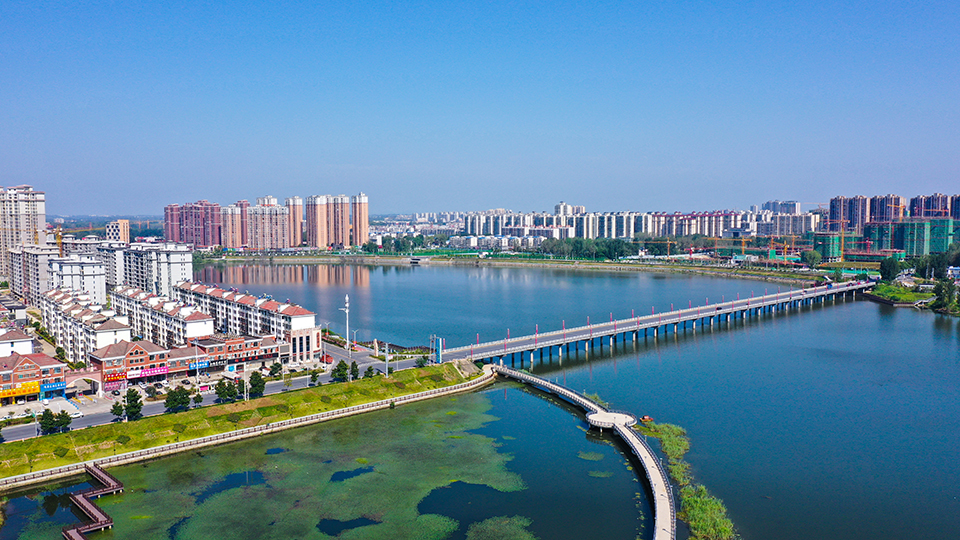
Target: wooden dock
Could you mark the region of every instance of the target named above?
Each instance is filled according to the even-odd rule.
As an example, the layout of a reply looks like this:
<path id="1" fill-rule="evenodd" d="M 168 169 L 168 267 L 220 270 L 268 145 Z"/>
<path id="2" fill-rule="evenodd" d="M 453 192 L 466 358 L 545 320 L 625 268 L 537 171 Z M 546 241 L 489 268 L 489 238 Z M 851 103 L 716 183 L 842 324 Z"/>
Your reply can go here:
<path id="1" fill-rule="evenodd" d="M 123 484 L 118 480 L 95 463 L 85 465 L 85 469 L 101 486 L 78 491 L 70 494 L 70 500 L 88 517 L 89 521 L 62 528 L 63 537 L 68 540 L 86 540 L 86 533 L 112 528 L 113 520 L 92 500 L 102 496 L 117 493 L 123 491 Z"/>

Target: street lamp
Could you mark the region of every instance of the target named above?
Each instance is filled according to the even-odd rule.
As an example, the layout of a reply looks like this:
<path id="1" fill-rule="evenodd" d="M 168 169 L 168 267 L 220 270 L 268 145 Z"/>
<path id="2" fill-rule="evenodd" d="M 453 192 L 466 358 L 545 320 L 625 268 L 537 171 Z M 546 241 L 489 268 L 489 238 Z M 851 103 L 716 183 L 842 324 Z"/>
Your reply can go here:
<path id="1" fill-rule="evenodd" d="M 349 295 L 345 295 L 345 308 L 339 308 L 340 311 L 344 311 L 346 315 L 346 338 L 347 342 L 348 359 L 352 358 L 351 350 L 349 340 L 350 329 L 349 328 Z"/>

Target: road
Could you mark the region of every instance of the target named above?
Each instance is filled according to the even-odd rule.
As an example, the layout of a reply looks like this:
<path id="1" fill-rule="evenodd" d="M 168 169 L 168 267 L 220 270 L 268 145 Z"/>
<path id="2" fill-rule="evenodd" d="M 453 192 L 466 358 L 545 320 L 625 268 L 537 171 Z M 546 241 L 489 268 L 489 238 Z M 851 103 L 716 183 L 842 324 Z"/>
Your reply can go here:
<path id="1" fill-rule="evenodd" d="M 4 427 L 0 433 L 3 442 L 15 441 L 39 436 L 37 423 Z M 285 387 L 283 381 L 271 381 L 266 384 L 264 395 L 305 388 L 311 385 L 309 373 L 298 372 L 292 379 L 290 388 Z M 87 427 L 107 424 L 117 421 L 116 417 L 108 412 L 95 412 L 72 420 L 71 429 L 81 429 Z M 363 349 L 353 353 L 352 359 L 356 361 L 362 375 L 369 365 L 381 374 L 386 366 L 385 362 L 370 357 L 372 351 Z M 329 372 L 341 359 L 349 363 L 347 350 L 325 344 L 325 352 L 334 358 L 334 363 L 328 366 L 328 372 L 320 374 L 318 381 L 321 384 L 329 384 L 332 379 Z M 144 401 L 143 416 L 152 416 L 165 413 L 163 401 Z M 394 369 L 407 369 L 415 366 L 415 360 L 390 361 L 390 367 Z M 204 394 L 203 406 L 217 404 L 217 397 L 212 391 Z M 107 399 L 114 399 L 111 395 Z"/>

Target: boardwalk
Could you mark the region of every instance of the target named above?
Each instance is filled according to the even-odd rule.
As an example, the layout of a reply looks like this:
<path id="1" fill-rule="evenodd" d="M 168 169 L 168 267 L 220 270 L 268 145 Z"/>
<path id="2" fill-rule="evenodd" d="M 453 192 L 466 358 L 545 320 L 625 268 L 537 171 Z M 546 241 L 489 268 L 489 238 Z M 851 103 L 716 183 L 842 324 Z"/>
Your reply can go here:
<path id="1" fill-rule="evenodd" d="M 96 464 L 87 464 L 85 469 L 98 482 L 103 485 L 99 487 L 93 487 L 70 494 L 70 499 L 87 517 L 90 521 L 63 528 L 62 533 L 66 540 L 82 540 L 86 538 L 85 533 L 96 531 L 113 527 L 113 520 L 97 505 L 92 500 L 101 496 L 123 491 L 123 484 Z"/>
<path id="2" fill-rule="evenodd" d="M 655 336 L 668 331 L 677 332 L 680 328 L 695 327 L 771 312 L 787 311 L 816 303 L 845 297 L 872 287 L 872 283 L 855 281 L 804 289 L 794 290 L 762 296 L 735 300 L 667 312 L 612 321 L 507 339 L 442 350 L 440 360 L 445 361 L 458 360 L 493 361 L 508 355 L 529 353 L 531 359 L 536 350 L 551 356 L 555 353 L 561 355 L 570 348 L 587 350 L 598 343 L 602 349 L 605 339 L 611 346 L 618 339 L 637 339 L 642 331 L 645 337 L 650 331 Z"/>
<path id="3" fill-rule="evenodd" d="M 643 439 L 642 440 L 630 426 L 636 421 L 630 414 L 616 411 L 610 411 L 589 399 L 565 387 L 527 373 L 521 372 L 498 365 L 488 366 L 497 374 L 515 379 L 538 387 L 561 397 L 577 405 L 586 411 L 588 421 L 593 425 L 613 429 L 629 447 L 641 462 L 653 494 L 654 520 L 654 540 L 674 540 L 676 533 L 676 511 L 672 488 L 667 475 L 660 461 Z"/>

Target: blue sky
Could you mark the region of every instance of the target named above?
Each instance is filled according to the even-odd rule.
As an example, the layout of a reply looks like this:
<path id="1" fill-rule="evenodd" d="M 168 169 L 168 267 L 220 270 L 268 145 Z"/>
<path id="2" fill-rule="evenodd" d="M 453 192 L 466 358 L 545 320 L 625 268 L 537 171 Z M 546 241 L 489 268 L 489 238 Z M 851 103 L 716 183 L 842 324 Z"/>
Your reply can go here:
<path id="1" fill-rule="evenodd" d="M 48 214 L 159 214 L 165 204 L 205 199 L 226 204 L 241 198 L 367 192 L 372 213 L 509 208 L 522 211 L 551 209 L 560 199 L 598 211 L 744 208 L 775 198 L 825 203 L 833 195 L 960 193 L 960 2 L 724 3 L 678 2 L 433 2 L 133 3 L 68 3 L 6 0 L 0 4 L 0 186 L 28 183 L 47 191 Z"/>

